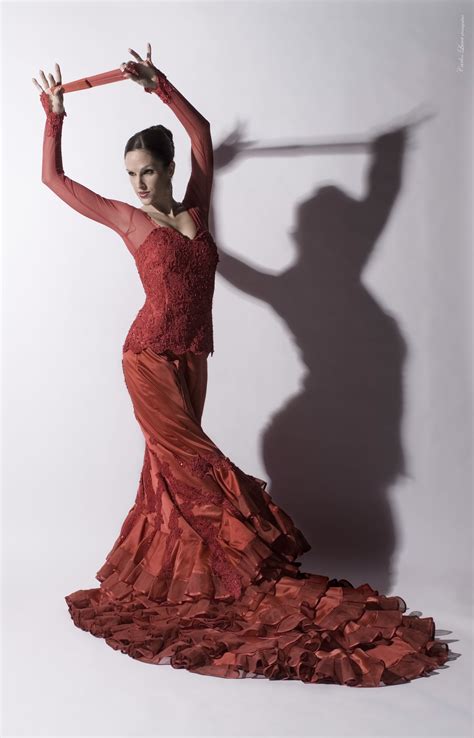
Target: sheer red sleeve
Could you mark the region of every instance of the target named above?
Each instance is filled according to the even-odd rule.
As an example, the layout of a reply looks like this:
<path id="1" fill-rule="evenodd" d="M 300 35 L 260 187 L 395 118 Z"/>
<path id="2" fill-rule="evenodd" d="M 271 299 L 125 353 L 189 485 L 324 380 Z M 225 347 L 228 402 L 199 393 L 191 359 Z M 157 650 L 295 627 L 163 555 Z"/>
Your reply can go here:
<path id="1" fill-rule="evenodd" d="M 149 93 L 155 93 L 170 107 L 189 135 L 191 142 L 191 173 L 183 202 L 188 208 L 199 206 L 207 222 L 209 212 L 213 177 L 213 148 L 209 122 L 173 85 L 162 72 L 158 70 L 158 79 L 156 88 L 146 87 L 145 91 Z"/>
<path id="2" fill-rule="evenodd" d="M 47 93 L 43 92 L 40 96 L 41 102 L 46 113 L 46 118 L 43 141 L 42 182 L 72 208 L 83 215 L 112 229 L 126 240 L 134 208 L 127 203 L 117 200 L 103 197 L 65 175 L 63 168 L 61 144 L 63 122 L 67 112 L 55 113 L 50 110 L 50 100 Z"/>

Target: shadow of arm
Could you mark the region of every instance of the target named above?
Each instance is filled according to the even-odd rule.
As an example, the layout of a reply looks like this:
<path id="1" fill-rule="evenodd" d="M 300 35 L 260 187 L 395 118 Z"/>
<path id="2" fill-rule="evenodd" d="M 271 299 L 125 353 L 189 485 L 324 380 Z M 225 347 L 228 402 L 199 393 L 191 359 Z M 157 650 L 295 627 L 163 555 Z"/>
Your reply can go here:
<path id="1" fill-rule="evenodd" d="M 368 172 L 368 183 L 367 194 L 360 204 L 362 211 L 362 223 L 364 231 L 368 232 L 372 238 L 377 238 L 383 229 L 387 222 L 401 187 L 403 161 L 406 139 L 406 129 L 402 127 L 378 137 L 372 143 L 372 158 Z"/>
<path id="2" fill-rule="evenodd" d="M 271 304 L 272 300 L 273 291 L 276 287 L 277 275 L 262 272 L 258 270 L 226 252 L 219 250 L 219 260 L 218 273 L 232 285 L 242 291 Z"/>

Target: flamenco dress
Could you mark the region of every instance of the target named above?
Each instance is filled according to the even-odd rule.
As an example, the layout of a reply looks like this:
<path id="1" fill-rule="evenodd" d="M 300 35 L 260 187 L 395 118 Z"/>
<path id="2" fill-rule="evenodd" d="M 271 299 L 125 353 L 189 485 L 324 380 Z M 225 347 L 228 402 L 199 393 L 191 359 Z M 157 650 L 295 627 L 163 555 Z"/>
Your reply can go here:
<path id="1" fill-rule="evenodd" d="M 210 124 L 160 71 L 156 88 L 144 88 L 167 104 L 187 131 L 191 142 L 191 173 L 183 203 L 197 226 L 194 238 L 185 236 L 172 227 L 158 225 L 144 210 L 118 200 L 104 198 L 64 174 L 60 144 L 65 113 L 50 112 L 48 94 L 40 95 L 46 118 L 43 145 L 42 182 L 76 211 L 116 231 L 133 257 L 146 297 L 125 338 L 122 355 L 123 376 L 146 445 L 135 499 L 110 550 L 95 576 L 100 586 L 78 590 L 64 597 L 74 625 L 103 640 L 113 649 L 145 663 L 169 665 L 205 675 L 229 678 L 297 679 L 305 683 L 329 682 L 347 686 L 372 687 L 404 682 L 428 674 L 449 660 L 449 645 L 435 638 L 434 618 L 404 614 L 407 605 L 401 596 L 385 596 L 366 583 L 354 587 L 350 581 L 302 571 L 299 557 L 311 548 L 305 537 L 267 492 L 267 482 L 241 470 L 205 433 L 201 424 L 207 384 L 207 360 L 213 353 L 212 304 L 219 251 L 207 227 L 213 175 L 213 154 Z"/>

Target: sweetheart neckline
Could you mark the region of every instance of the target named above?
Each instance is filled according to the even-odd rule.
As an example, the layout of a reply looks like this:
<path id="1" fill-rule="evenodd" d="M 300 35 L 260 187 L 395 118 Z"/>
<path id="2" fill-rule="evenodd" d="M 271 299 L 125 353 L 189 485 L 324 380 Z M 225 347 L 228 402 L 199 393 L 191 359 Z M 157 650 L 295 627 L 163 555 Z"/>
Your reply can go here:
<path id="1" fill-rule="evenodd" d="M 195 218 L 191 213 L 192 207 L 187 210 L 182 212 L 188 212 L 196 226 L 196 235 L 192 238 L 183 233 L 177 229 L 171 226 L 158 224 L 156 220 L 149 216 L 147 212 L 141 209 L 139 209 L 147 218 L 149 220 L 154 224 L 156 229 L 162 229 L 160 228 L 168 229 L 174 231 L 184 238 L 191 242 L 196 239 L 200 231 L 200 226 L 196 222 Z"/>
<path id="2" fill-rule="evenodd" d="M 145 238 L 136 249 L 133 254 L 134 259 L 136 259 L 138 254 L 141 250 L 143 246 L 147 243 L 150 237 L 153 233 L 162 229 L 168 229 L 175 232 L 181 236 L 185 239 L 190 243 L 192 243 L 198 239 L 198 236 L 203 235 L 207 233 L 212 239 L 209 229 L 205 227 L 198 226 L 195 236 L 192 239 L 171 226 L 163 226 L 156 224 L 154 228 L 149 232 Z M 146 219 L 153 220 L 145 212 L 138 208 L 136 209 L 143 213 L 148 218 Z"/>

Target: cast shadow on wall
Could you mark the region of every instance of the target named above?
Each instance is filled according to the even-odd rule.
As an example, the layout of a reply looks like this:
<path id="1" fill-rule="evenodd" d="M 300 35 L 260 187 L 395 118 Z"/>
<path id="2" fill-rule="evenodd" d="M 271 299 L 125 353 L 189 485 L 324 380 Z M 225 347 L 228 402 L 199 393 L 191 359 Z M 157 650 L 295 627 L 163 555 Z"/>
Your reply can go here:
<path id="1" fill-rule="evenodd" d="M 358 201 L 334 185 L 320 186 L 296 211 L 294 236 L 297 258 L 287 270 L 277 274 L 264 273 L 225 251 L 212 218 L 210 226 L 219 250 L 218 274 L 239 290 L 268 303 L 289 328 L 306 370 L 301 388 L 269 420 L 262 434 L 262 456 L 272 498 L 291 516 L 313 547 L 304 557 L 301 570 L 347 578 L 356 586 L 366 581 L 383 593 L 392 591 L 392 558 L 396 548 L 396 532 L 389 497 L 390 488 L 400 475 L 407 475 L 401 432 L 404 403 L 402 378 L 408 349 L 395 317 L 385 311 L 361 281 L 361 274 L 389 218 L 401 187 L 404 156 L 412 123 L 399 125 L 369 142 L 371 156 L 366 197 Z M 291 154 L 293 147 L 258 147 L 248 151 L 236 135 L 233 142 L 225 142 L 214 151 L 216 172 L 242 156 Z M 319 146 L 295 146 L 299 154 L 326 148 Z"/>

